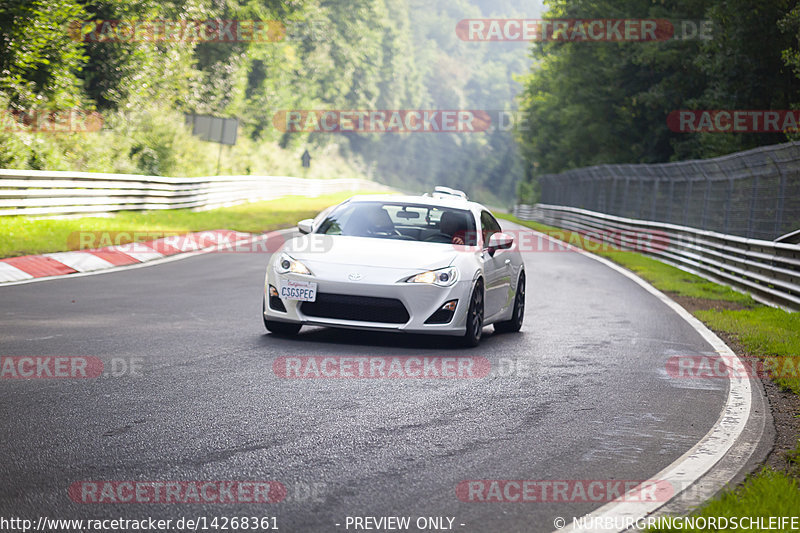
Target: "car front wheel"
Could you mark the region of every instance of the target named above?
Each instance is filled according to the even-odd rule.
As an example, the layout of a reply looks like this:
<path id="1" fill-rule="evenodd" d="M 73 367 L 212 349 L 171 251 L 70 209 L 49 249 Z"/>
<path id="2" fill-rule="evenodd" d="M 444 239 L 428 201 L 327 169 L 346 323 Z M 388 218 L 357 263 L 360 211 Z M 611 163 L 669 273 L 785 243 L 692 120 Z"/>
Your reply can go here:
<path id="1" fill-rule="evenodd" d="M 518 332 L 521 328 L 524 317 L 525 305 L 525 274 L 522 272 L 519 279 L 515 297 L 513 311 L 511 319 L 507 321 L 495 323 L 494 326 L 495 331 L 501 333 Z"/>
<path id="2" fill-rule="evenodd" d="M 465 334 L 463 338 L 463 345 L 470 347 L 474 347 L 478 345 L 481 339 L 483 326 L 484 310 L 484 301 L 483 284 L 481 280 L 476 283 L 471 296 L 467 317 Z"/>

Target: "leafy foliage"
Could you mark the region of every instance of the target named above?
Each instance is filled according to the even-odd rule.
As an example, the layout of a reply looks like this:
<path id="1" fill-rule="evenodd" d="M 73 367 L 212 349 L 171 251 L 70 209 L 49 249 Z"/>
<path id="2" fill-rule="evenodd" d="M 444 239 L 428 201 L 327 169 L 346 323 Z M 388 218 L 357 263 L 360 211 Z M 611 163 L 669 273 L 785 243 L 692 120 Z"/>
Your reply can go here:
<path id="1" fill-rule="evenodd" d="M 363 174 L 410 189 L 427 189 L 435 182 L 464 188 L 484 199 L 500 202 L 511 200 L 524 169 L 510 131 L 468 134 L 283 133 L 272 122 L 276 111 L 296 109 L 508 109 L 518 86 L 511 76 L 526 69 L 525 46 L 506 47 L 460 41 L 453 30 L 459 19 L 489 15 L 491 2 L 437 0 L 424 5 L 412 0 L 310 0 L 299 2 L 265 0 L 0 0 L 0 105 L 13 108 L 97 108 L 106 119 L 102 134 L 40 135 L 19 127 L 16 132 L 0 131 L 0 139 L 8 149 L 0 157 L 0 165 L 33 168 L 119 171 L 179 175 L 215 172 L 217 147 L 205 147 L 182 127 L 182 112 L 239 117 L 241 126 L 237 147 L 225 150 L 224 171 L 303 174 L 292 165 L 269 166 L 307 148 L 314 154 L 314 167 Z M 273 42 L 196 42 L 189 40 L 96 39 L 106 31 L 102 21 L 189 21 L 210 19 L 280 21 L 286 29 L 286 38 Z M 524 2 L 506 1 L 499 16 L 512 16 Z"/>
<path id="2" fill-rule="evenodd" d="M 520 138 L 524 157 L 533 170 L 521 190 L 529 202 L 536 199 L 532 183 L 537 175 L 605 163 L 648 163 L 711 157 L 758 146 L 786 141 L 785 133 L 679 133 L 668 130 L 666 117 L 671 111 L 683 109 L 792 109 L 800 93 L 800 51 L 800 12 L 796 1 L 770 0 L 755 3 L 744 0 L 629 0 L 612 2 L 605 0 L 551 0 L 547 16 L 565 18 L 664 18 L 674 20 L 711 20 L 710 38 L 678 39 L 649 42 L 544 42 L 533 45 L 534 66 L 525 77 L 521 105 L 533 127 Z"/>
<path id="3" fill-rule="evenodd" d="M 0 88 L 6 96 L 7 104 L 17 109 L 49 108 L 54 109 L 79 105 L 83 97 L 78 77 L 86 58 L 80 44 L 71 40 L 66 28 L 70 21 L 84 18 L 84 8 L 75 0 L 52 2 L 45 0 L 1 0 L 0 5 Z"/>

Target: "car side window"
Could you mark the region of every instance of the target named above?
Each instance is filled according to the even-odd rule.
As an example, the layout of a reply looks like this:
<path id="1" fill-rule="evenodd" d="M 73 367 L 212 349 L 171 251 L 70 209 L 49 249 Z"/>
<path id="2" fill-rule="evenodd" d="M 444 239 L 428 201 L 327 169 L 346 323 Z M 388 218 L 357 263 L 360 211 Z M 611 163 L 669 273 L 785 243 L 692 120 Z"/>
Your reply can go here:
<path id="1" fill-rule="evenodd" d="M 481 222 L 483 238 L 483 244 L 484 248 L 488 247 L 490 237 L 495 233 L 501 232 L 501 228 L 495 218 L 487 211 L 481 211 Z"/>

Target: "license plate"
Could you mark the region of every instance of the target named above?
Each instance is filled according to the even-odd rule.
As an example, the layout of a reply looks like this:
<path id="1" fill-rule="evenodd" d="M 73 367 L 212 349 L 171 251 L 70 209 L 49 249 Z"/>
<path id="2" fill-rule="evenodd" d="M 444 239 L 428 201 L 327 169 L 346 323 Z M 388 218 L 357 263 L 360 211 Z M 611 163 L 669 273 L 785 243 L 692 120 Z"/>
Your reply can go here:
<path id="1" fill-rule="evenodd" d="M 281 280 L 279 290 L 281 299 L 304 301 L 314 302 L 316 297 L 317 283 L 313 282 L 289 280 Z"/>

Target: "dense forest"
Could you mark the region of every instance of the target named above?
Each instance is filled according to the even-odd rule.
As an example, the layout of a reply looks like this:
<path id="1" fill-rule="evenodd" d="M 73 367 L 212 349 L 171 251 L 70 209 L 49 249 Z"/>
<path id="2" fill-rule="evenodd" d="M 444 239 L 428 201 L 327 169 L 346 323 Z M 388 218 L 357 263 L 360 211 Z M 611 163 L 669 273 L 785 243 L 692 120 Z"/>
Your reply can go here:
<path id="1" fill-rule="evenodd" d="M 0 116 L 0 167 L 124 172 L 165 175 L 200 175 L 221 174 L 285 174 L 319 177 L 364 176 L 408 190 L 424 190 L 437 183 L 462 188 L 478 199 L 497 205 L 509 205 L 518 193 L 526 201 L 536 200 L 536 176 L 601 163 L 644 163 L 710 157 L 797 137 L 796 133 L 685 133 L 671 130 L 666 117 L 681 109 L 795 110 L 800 102 L 800 4 L 795 0 L 548 0 L 544 17 L 561 19 L 636 18 L 710 22 L 710 34 L 648 42 L 468 42 L 455 30 L 461 20 L 480 18 L 540 18 L 544 9 L 538 2 L 474 0 L 0 0 L 0 107 L 11 111 Z M 487 109 L 496 126 L 482 133 L 389 133 L 284 131 L 273 122 L 277 112 L 305 110 Z M 275 21 L 283 29 L 277 39 L 225 41 L 98 39 L 89 24 L 75 26 L 76 21 Z M 44 134 L 9 125 L 21 110 L 95 110 L 103 120 L 99 133 Z M 188 112 L 240 119 L 237 145 L 220 150 L 192 136 L 183 119 Z M 519 106 L 514 129 L 497 127 L 496 120 Z M 311 169 L 301 168 L 300 156 L 307 148 L 312 156 Z"/>
<path id="2" fill-rule="evenodd" d="M 510 129 L 495 128 L 481 133 L 325 133 L 283 132 L 272 123 L 276 112 L 295 109 L 456 109 L 511 110 L 520 87 L 511 77 L 529 69 L 526 43 L 467 43 L 458 38 L 454 29 L 460 19 L 487 16 L 538 16 L 536 3 L 519 1 L 455 0 L 315 0 L 303 1 L 233 0 L 0 0 L 0 107 L 13 111 L 82 109 L 96 112 L 104 119 L 99 133 L 45 134 L 8 124 L 21 115 L 2 115 L 0 167 L 124 172 L 163 175 L 214 175 L 220 151 L 216 147 L 192 137 L 183 120 L 186 113 L 238 118 L 240 125 L 237 145 L 221 150 L 221 174 L 286 174 L 321 177 L 363 176 L 411 190 L 423 190 L 435 183 L 460 187 L 485 201 L 506 204 L 512 201 L 524 168 Z M 102 21 L 277 21 L 284 30 L 279 39 L 209 42 L 187 39 L 129 39 L 103 28 Z M 313 157 L 310 170 L 300 167 L 300 154 L 307 148 Z"/>
<path id="3" fill-rule="evenodd" d="M 531 51 L 536 66 L 524 77 L 520 105 L 531 127 L 518 137 L 528 171 L 519 191 L 526 201 L 536 201 L 535 176 L 603 163 L 649 163 L 710 157 L 798 138 L 797 132 L 761 133 L 676 132 L 668 127 L 667 116 L 677 110 L 797 110 L 800 102 L 800 2 L 785 0 L 613 0 L 549 0 L 547 18 L 633 18 L 708 21 L 711 29 L 701 38 L 678 38 L 649 42 L 535 42 Z"/>

